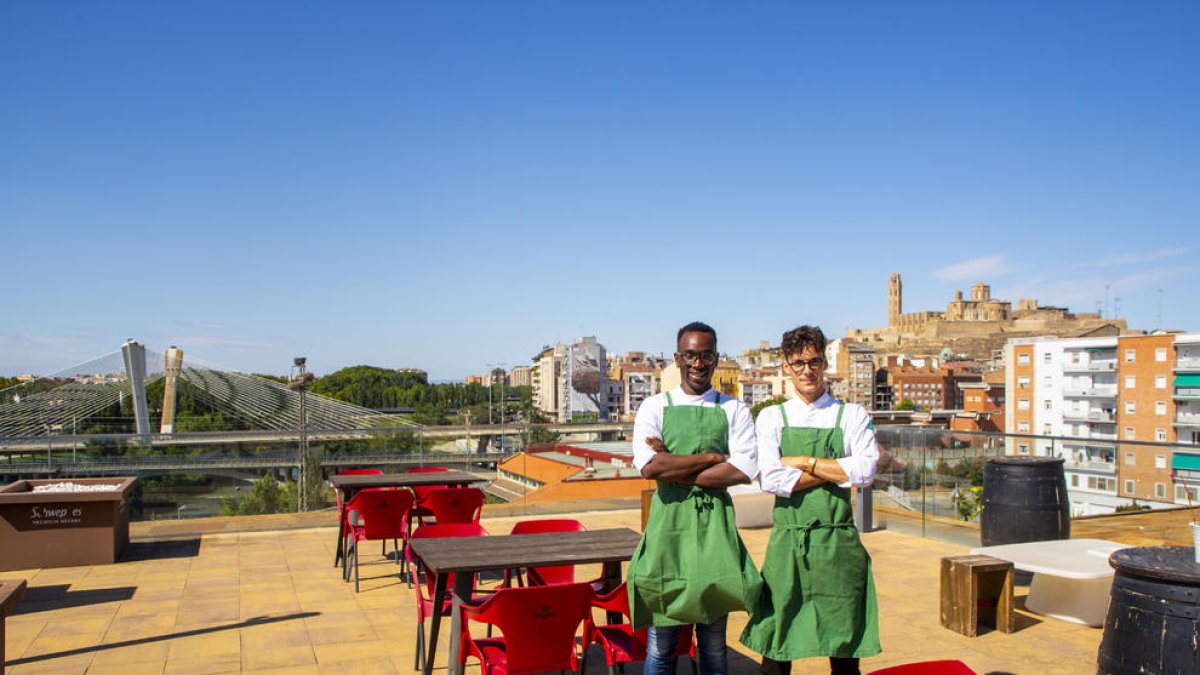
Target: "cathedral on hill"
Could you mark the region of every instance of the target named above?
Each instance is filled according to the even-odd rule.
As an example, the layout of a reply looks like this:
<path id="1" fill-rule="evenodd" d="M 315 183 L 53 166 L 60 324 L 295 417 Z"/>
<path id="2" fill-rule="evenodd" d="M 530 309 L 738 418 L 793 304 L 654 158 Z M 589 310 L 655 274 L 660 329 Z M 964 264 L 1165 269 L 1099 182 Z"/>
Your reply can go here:
<path id="1" fill-rule="evenodd" d="M 877 353 L 934 353 L 945 348 L 956 354 L 965 354 L 978 359 L 989 359 L 1009 338 L 1039 336 L 1078 337 L 1123 335 L 1129 332 L 1125 320 L 1121 318 L 1103 318 L 1100 313 L 1071 313 L 1067 308 L 1039 306 L 1036 299 L 1020 299 L 1014 311 L 1011 302 L 992 298 L 989 285 L 980 281 L 970 288 L 970 299 L 964 299 L 962 291 L 957 291 L 944 312 L 928 311 L 904 313 L 901 274 L 892 272 L 888 281 L 888 319 L 885 328 L 848 329 L 845 338 L 875 345 Z"/>

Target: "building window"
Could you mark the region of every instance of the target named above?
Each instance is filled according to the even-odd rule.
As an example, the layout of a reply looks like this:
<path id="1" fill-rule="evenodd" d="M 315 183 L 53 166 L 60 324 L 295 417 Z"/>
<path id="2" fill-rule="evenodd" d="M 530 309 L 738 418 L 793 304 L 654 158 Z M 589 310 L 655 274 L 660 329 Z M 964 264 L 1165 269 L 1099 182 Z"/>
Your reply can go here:
<path id="1" fill-rule="evenodd" d="M 1021 411 L 1026 411 L 1030 409 L 1030 404 L 1029 399 L 1018 399 L 1017 405 L 1017 409 Z"/>
<path id="2" fill-rule="evenodd" d="M 1125 388 L 1130 389 L 1136 388 L 1136 377 L 1133 375 L 1127 375 L 1125 378 Z"/>
<path id="3" fill-rule="evenodd" d="M 1155 428 L 1155 438 L 1156 442 L 1167 442 L 1167 432 L 1165 428 Z"/>
<path id="4" fill-rule="evenodd" d="M 1132 479 L 1128 479 L 1124 481 L 1124 492 L 1127 494 L 1133 494 L 1135 490 L 1135 483 Z"/>
<path id="5" fill-rule="evenodd" d="M 1157 401 L 1155 404 L 1155 415 L 1167 415 L 1167 407 L 1165 401 Z"/>
<path id="6" fill-rule="evenodd" d="M 1166 498 L 1167 489 L 1166 484 L 1162 483 L 1155 483 L 1155 497 L 1161 499 Z"/>
<path id="7" fill-rule="evenodd" d="M 1175 502 L 1189 502 L 1193 504 L 1200 503 L 1200 487 L 1186 487 L 1183 485 L 1177 484 L 1175 487 Z"/>
<path id="8" fill-rule="evenodd" d="M 1136 402 L 1131 400 L 1125 402 L 1125 413 L 1131 415 L 1135 414 L 1136 410 Z"/>
<path id="9" fill-rule="evenodd" d="M 1155 388 L 1160 389 L 1167 389 L 1167 379 L 1166 375 L 1155 375 Z"/>
<path id="10" fill-rule="evenodd" d="M 1043 434 L 1048 436 L 1052 434 L 1052 425 L 1049 423 L 1044 423 L 1043 428 Z"/>
<path id="11" fill-rule="evenodd" d="M 1136 466 L 1136 454 L 1132 452 L 1126 452 L 1124 462 L 1126 466 Z"/>
<path id="12" fill-rule="evenodd" d="M 1124 428 L 1124 440 L 1136 440 L 1136 433 L 1134 427 L 1128 426 Z"/>
<path id="13" fill-rule="evenodd" d="M 1018 454 L 1023 455 L 1029 455 L 1029 446 L 1026 444 L 1018 444 Z"/>
<path id="14" fill-rule="evenodd" d="M 1132 349 L 1125 349 L 1125 363 L 1135 363 L 1136 357 L 1136 350 Z"/>
<path id="15" fill-rule="evenodd" d="M 1018 422 L 1018 433 L 1029 433 L 1029 422 L 1021 421 L 1023 422 Z"/>
<path id="16" fill-rule="evenodd" d="M 1156 348 L 1155 353 L 1155 362 L 1167 362 L 1167 348 Z"/>
<path id="17" fill-rule="evenodd" d="M 1017 355 L 1017 365 L 1030 365 L 1030 357 L 1029 353 L 1021 353 Z"/>
<path id="18" fill-rule="evenodd" d="M 1046 352 L 1043 356 L 1043 360 L 1044 364 L 1051 364 L 1052 362 L 1052 355 L 1050 352 Z"/>
<path id="19" fill-rule="evenodd" d="M 1080 364 L 1080 352 L 1071 352 L 1071 360 L 1073 364 Z"/>
<path id="20" fill-rule="evenodd" d="M 1028 389 L 1030 384 L 1030 378 L 1026 376 L 1022 376 L 1017 378 L 1017 385 L 1019 389 Z"/>
<path id="21" fill-rule="evenodd" d="M 1044 400 L 1043 403 L 1043 409 L 1046 411 L 1051 411 L 1052 409 L 1052 404 L 1051 400 Z"/>
<path id="22" fill-rule="evenodd" d="M 1161 469 L 1166 468 L 1166 456 L 1161 454 L 1155 456 L 1155 469 Z"/>

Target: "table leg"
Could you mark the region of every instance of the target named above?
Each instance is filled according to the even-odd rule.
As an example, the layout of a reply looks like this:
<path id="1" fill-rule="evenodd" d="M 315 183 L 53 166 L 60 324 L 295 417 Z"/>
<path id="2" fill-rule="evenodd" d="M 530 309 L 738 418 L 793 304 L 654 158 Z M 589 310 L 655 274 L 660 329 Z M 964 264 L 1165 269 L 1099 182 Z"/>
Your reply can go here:
<path id="1" fill-rule="evenodd" d="M 462 618 L 462 611 L 461 604 L 463 600 L 471 597 L 474 581 L 474 573 L 456 573 L 453 595 L 449 657 L 449 675 L 463 675 L 464 666 L 459 660 L 459 644 L 461 640 Z"/>
<path id="2" fill-rule="evenodd" d="M 606 593 L 617 587 L 621 581 L 621 561 L 604 562 L 603 569 L 604 589 Z M 623 623 L 623 617 L 620 612 L 608 611 L 606 614 L 607 623 L 611 625 Z"/>
<path id="3" fill-rule="evenodd" d="M 433 612 L 429 638 L 425 651 L 424 675 L 431 675 L 436 653 L 437 643 L 442 613 L 443 600 L 446 590 L 446 573 L 436 574 L 432 606 Z"/>

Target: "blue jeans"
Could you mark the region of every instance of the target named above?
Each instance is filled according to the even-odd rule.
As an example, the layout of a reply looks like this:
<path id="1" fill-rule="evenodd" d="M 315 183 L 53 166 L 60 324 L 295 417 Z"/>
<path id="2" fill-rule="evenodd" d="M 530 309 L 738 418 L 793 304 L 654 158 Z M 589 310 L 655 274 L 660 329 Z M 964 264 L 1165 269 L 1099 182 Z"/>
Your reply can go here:
<path id="1" fill-rule="evenodd" d="M 727 615 L 708 624 L 695 624 L 694 631 L 697 647 L 698 666 L 700 675 L 727 675 L 728 671 L 726 648 L 726 639 Z M 660 627 L 651 626 L 648 631 L 647 657 L 644 663 L 643 675 L 672 675 L 675 671 L 675 655 L 679 640 L 680 626 Z"/>

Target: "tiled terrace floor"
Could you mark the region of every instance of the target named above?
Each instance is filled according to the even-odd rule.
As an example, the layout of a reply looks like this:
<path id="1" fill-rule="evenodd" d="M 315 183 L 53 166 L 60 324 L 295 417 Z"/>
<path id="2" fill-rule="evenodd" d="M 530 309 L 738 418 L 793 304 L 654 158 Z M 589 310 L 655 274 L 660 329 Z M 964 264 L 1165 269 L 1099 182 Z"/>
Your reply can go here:
<path id="1" fill-rule="evenodd" d="M 331 565 L 336 534 L 330 526 L 300 529 L 208 534 L 184 541 L 136 545 L 132 560 L 112 565 L 2 573 L 2 578 L 27 578 L 31 589 L 18 614 L 8 618 L 8 664 L 12 675 L 27 673 L 197 673 L 250 672 L 413 673 L 415 629 L 413 592 L 397 579 L 395 565 L 379 558 L 377 545 L 366 546 L 363 589 L 358 595 Z M 863 535 L 873 558 L 880 604 L 884 654 L 864 661 L 864 670 L 918 660 L 959 657 L 980 673 L 1055 674 L 1093 673 L 1101 631 L 1019 612 L 1015 634 L 990 632 L 973 639 L 939 627 L 939 561 L 942 556 L 965 553 L 965 547 L 888 531 Z M 735 614 L 730 623 L 732 673 L 757 673 L 753 655 L 736 642 L 746 618 Z M 589 528 L 624 526 L 638 528 L 637 510 L 576 513 Z M 760 563 L 769 537 L 766 529 L 742 532 L 753 557 Z M 485 517 L 483 524 L 492 533 L 506 533 L 517 517 Z M 795 664 L 796 675 L 828 672 L 824 662 L 814 658 Z M 588 671 L 605 673 L 598 649 L 591 650 Z M 444 637 L 438 655 L 439 666 L 445 666 Z M 1028 588 L 1018 587 L 1018 608 Z M 625 671 L 639 675 L 639 665 Z"/>

